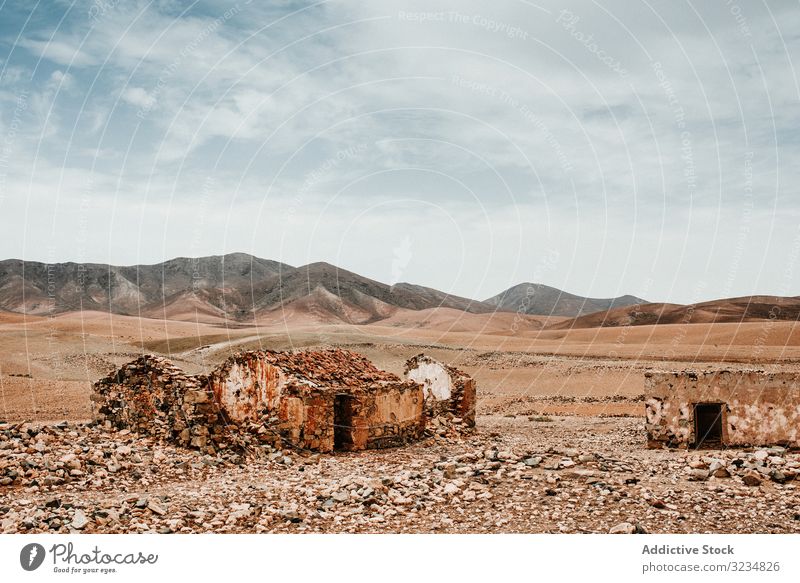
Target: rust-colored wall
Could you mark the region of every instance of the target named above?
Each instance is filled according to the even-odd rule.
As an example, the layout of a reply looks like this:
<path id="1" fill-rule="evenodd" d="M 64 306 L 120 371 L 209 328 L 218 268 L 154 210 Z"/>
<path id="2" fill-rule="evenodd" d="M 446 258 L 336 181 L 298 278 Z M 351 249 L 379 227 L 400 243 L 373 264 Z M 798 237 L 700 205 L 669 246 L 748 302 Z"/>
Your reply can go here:
<path id="1" fill-rule="evenodd" d="M 698 403 L 723 403 L 723 444 L 730 446 L 784 445 L 800 448 L 800 375 L 789 373 L 766 373 L 758 371 L 735 371 L 689 372 L 648 372 L 645 376 L 645 406 L 647 438 L 649 447 L 687 447 L 695 443 L 694 405 Z"/>
<path id="2" fill-rule="evenodd" d="M 212 387 L 216 400 L 224 410 L 230 420 L 236 422 L 257 421 L 265 414 L 277 409 L 283 387 L 286 385 L 286 377 L 280 369 L 267 362 L 256 353 L 245 353 L 233 358 L 212 374 L 209 381 Z"/>
<path id="3" fill-rule="evenodd" d="M 461 377 L 456 384 L 456 391 L 454 395 L 454 412 L 462 418 L 467 426 L 475 426 L 476 408 L 476 383 L 474 379 L 470 377 L 465 378 Z"/>
<path id="4" fill-rule="evenodd" d="M 406 382 L 384 384 L 351 394 L 348 409 L 351 416 L 346 423 L 349 427 L 339 427 L 339 432 L 346 433 L 350 434 L 341 447 L 348 450 L 379 449 L 403 445 L 421 438 L 423 434 L 425 425 L 424 400 L 422 387 L 416 383 Z"/>
<path id="5" fill-rule="evenodd" d="M 295 446 L 322 452 L 329 452 L 334 450 L 334 410 L 333 405 L 334 397 L 333 393 L 304 387 L 290 386 L 287 387 L 278 407 L 279 431 L 284 439 Z"/>

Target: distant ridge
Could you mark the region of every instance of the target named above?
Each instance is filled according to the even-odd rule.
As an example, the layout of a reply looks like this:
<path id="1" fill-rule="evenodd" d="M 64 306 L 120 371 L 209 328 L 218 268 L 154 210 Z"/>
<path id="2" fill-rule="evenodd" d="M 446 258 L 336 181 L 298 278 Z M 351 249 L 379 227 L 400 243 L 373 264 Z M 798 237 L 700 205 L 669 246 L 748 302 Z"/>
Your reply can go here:
<path id="1" fill-rule="evenodd" d="M 737 298 L 722 299 L 689 305 L 684 305 L 661 303 L 622 307 L 582 316 L 552 324 L 549 329 L 595 328 L 604 327 L 633 326 L 664 324 L 725 323 L 735 323 L 765 321 L 800 321 L 800 297 L 756 296 L 746 296 Z"/>
<path id="2" fill-rule="evenodd" d="M 647 301 L 630 295 L 615 298 L 603 299 L 582 297 L 542 284 L 522 283 L 486 300 L 485 303 L 495 306 L 497 310 L 518 312 L 532 315 L 576 317 L 592 313 L 604 311 L 614 308 L 648 303 Z"/>

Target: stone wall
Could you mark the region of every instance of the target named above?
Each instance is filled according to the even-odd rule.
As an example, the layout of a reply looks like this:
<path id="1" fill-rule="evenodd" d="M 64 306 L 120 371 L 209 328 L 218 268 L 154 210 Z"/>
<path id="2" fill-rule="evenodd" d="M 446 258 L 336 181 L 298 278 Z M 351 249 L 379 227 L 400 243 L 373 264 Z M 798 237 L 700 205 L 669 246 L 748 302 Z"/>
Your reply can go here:
<path id="1" fill-rule="evenodd" d="M 695 444 L 695 404 L 722 404 L 722 445 L 729 446 L 783 445 L 795 448 L 800 447 L 800 375 L 791 373 L 767 373 L 759 371 L 733 371 L 724 370 L 705 372 L 646 372 L 645 377 L 645 407 L 648 447 L 688 447 Z"/>
<path id="2" fill-rule="evenodd" d="M 424 435 L 425 425 L 425 414 L 422 388 L 418 383 L 397 381 L 399 382 L 379 384 L 353 392 L 337 395 L 335 404 L 337 443 L 337 448 L 347 450 L 379 449 L 404 445 L 420 439 Z"/>
<path id="3" fill-rule="evenodd" d="M 287 378 L 281 369 L 268 361 L 263 352 L 244 352 L 231 357 L 209 375 L 209 383 L 215 399 L 223 409 L 230 420 L 237 423 L 258 421 L 276 411 L 279 405 L 282 392 L 287 383 Z"/>
<path id="4" fill-rule="evenodd" d="M 95 420 L 118 429 L 126 428 L 141 433 L 149 434 L 180 445 L 210 452 L 229 446 L 235 439 L 228 430 L 204 377 L 187 376 L 169 360 L 155 356 L 143 356 L 96 383 L 92 397 Z"/>
<path id="5" fill-rule="evenodd" d="M 423 386 L 426 409 L 431 416 L 436 416 L 448 412 L 462 419 L 466 426 L 475 426 L 476 396 L 476 383 L 470 376 L 460 370 L 437 361 L 421 353 L 406 362 L 405 375 L 407 379 L 419 383 Z"/>
<path id="6" fill-rule="evenodd" d="M 295 384 L 286 387 L 278 408 L 278 415 L 279 423 L 277 428 L 281 436 L 285 441 L 303 449 L 307 449 L 323 452 L 330 452 L 334 450 L 334 392 L 320 388 L 316 388 Z"/>

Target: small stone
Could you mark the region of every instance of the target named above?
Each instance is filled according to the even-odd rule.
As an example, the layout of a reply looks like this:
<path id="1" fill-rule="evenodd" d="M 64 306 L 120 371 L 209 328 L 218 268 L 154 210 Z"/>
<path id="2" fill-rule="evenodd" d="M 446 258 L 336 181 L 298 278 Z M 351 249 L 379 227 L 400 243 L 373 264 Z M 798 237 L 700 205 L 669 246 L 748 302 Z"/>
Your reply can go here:
<path id="1" fill-rule="evenodd" d="M 455 483 L 449 482 L 444 488 L 444 494 L 447 495 L 454 495 L 460 492 L 460 490 L 457 485 L 453 484 Z"/>
<path id="2" fill-rule="evenodd" d="M 634 534 L 636 531 L 636 527 L 632 524 L 627 522 L 623 522 L 613 527 L 609 530 L 609 534 Z"/>
<path id="3" fill-rule="evenodd" d="M 542 460 L 543 459 L 539 456 L 534 456 L 536 457 L 531 457 L 524 460 L 525 465 L 529 467 L 537 467 L 541 464 Z"/>
<path id="4" fill-rule="evenodd" d="M 688 480 L 692 481 L 705 481 L 709 476 L 709 471 L 705 469 L 696 468 L 691 470 Z"/>
<path id="5" fill-rule="evenodd" d="M 81 509 L 77 509 L 74 514 L 73 519 L 71 522 L 71 527 L 76 530 L 81 530 L 85 528 L 88 524 L 88 520 L 85 514 Z"/>
<path id="6" fill-rule="evenodd" d="M 162 516 L 166 514 L 167 510 L 156 502 L 152 500 L 150 500 L 147 505 L 148 509 L 155 514 Z"/>
<path id="7" fill-rule="evenodd" d="M 786 482 L 788 478 L 782 471 L 778 470 L 773 470 L 770 474 L 771 480 L 777 483 L 782 484 Z"/>
<path id="8" fill-rule="evenodd" d="M 744 484 L 748 486 L 755 487 L 760 485 L 762 481 L 761 478 L 757 472 L 752 472 L 752 471 L 745 475 L 742 479 Z"/>

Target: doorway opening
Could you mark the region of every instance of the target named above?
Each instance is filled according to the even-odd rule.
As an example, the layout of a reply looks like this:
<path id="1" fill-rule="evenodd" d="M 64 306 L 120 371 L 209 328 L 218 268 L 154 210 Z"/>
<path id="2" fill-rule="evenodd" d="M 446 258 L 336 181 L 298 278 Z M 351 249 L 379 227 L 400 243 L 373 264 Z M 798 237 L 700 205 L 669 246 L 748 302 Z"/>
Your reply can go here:
<path id="1" fill-rule="evenodd" d="M 354 400 L 353 396 L 345 394 L 336 394 L 334 401 L 334 450 L 347 450 L 352 448 L 353 444 L 353 432 Z"/>
<path id="2" fill-rule="evenodd" d="M 722 445 L 723 434 L 722 427 L 723 403 L 699 403 L 694 405 L 695 435 L 695 448 L 716 448 Z"/>

